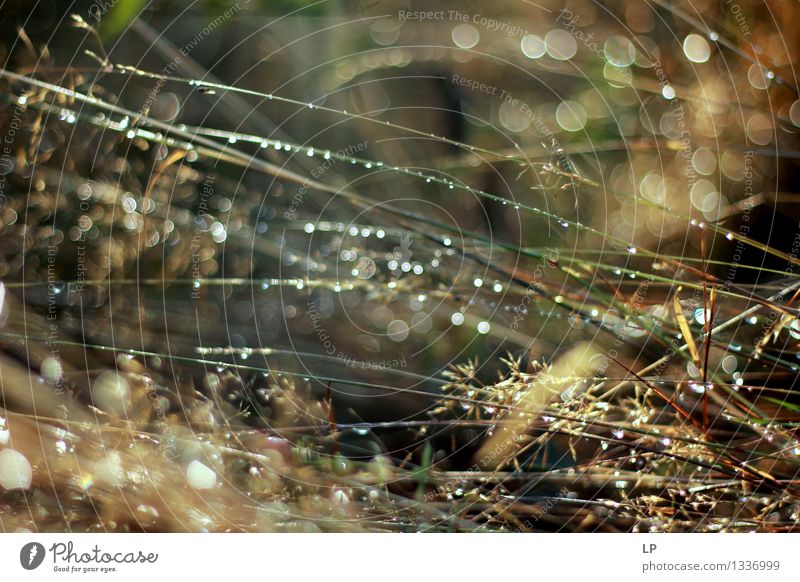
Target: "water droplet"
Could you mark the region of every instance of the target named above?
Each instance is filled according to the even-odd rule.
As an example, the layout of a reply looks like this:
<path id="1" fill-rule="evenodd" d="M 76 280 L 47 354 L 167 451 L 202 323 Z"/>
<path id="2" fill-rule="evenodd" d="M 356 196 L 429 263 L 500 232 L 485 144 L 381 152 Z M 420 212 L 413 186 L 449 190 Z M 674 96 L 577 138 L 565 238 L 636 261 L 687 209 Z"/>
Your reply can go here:
<path id="1" fill-rule="evenodd" d="M 451 35 L 453 41 L 459 48 L 466 49 L 472 48 L 480 41 L 480 33 L 475 27 L 469 24 L 463 23 L 453 28 Z"/>
<path id="2" fill-rule="evenodd" d="M 704 63 L 710 58 L 711 50 L 706 40 L 700 35 L 692 33 L 685 38 L 683 44 L 683 49 L 686 56 L 689 60 L 695 63 Z"/>
<path id="3" fill-rule="evenodd" d="M 577 52 L 577 41 L 568 31 L 560 29 L 553 29 L 546 34 L 544 40 L 546 53 L 552 58 L 558 60 L 570 60 Z"/>
<path id="4" fill-rule="evenodd" d="M 533 59 L 537 59 L 545 55 L 546 47 L 544 40 L 536 34 L 527 34 L 521 41 L 520 46 L 523 53 L 527 58 Z"/>
<path id="5" fill-rule="evenodd" d="M 707 309 L 703 308 L 699 308 L 694 311 L 694 318 L 697 323 L 704 326 L 710 314 Z"/>
<path id="6" fill-rule="evenodd" d="M 793 339 L 800 339 L 800 320 L 794 319 L 787 327 L 789 331 L 790 335 Z M 798 356 L 800 356 L 800 352 L 798 352 Z"/>
<path id="7" fill-rule="evenodd" d="M 409 326 L 405 321 L 399 320 L 392 320 L 387 326 L 387 335 L 392 341 L 401 342 L 408 338 L 409 332 Z"/>
<path id="8" fill-rule="evenodd" d="M 698 383 L 694 381 L 689 381 L 688 386 L 693 393 L 700 394 L 704 394 L 706 390 L 705 385 Z"/>
<path id="9" fill-rule="evenodd" d="M 0 452 L 0 485 L 6 490 L 10 490 L 19 489 L 26 490 L 30 487 L 32 480 L 32 469 L 30 463 L 24 455 L 12 449 L 5 449 Z"/>
<path id="10" fill-rule="evenodd" d="M 131 393 L 129 384 L 125 377 L 115 372 L 106 371 L 99 375 L 94 381 L 92 385 L 91 392 L 93 404 L 102 410 L 124 418 L 131 406 Z"/>
<path id="11" fill-rule="evenodd" d="M 734 372 L 737 367 L 737 358 L 732 355 L 728 355 L 723 358 L 721 362 L 721 366 L 724 372 L 729 374 Z"/>

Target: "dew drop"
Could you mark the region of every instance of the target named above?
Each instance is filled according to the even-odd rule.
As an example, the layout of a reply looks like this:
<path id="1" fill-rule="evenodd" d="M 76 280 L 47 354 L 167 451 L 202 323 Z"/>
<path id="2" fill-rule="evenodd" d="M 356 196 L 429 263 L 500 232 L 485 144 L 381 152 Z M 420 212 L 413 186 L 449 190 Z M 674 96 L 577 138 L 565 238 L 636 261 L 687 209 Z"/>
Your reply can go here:
<path id="1" fill-rule="evenodd" d="M 694 318 L 697 323 L 704 326 L 706 322 L 709 315 L 708 310 L 704 308 L 699 308 L 694 311 Z"/>
<path id="2" fill-rule="evenodd" d="M 724 372 L 729 374 L 734 372 L 737 367 L 737 358 L 732 355 L 728 355 L 723 358 L 721 362 L 721 366 Z"/>
<path id="3" fill-rule="evenodd" d="M 685 38 L 683 44 L 683 49 L 686 56 L 689 60 L 695 63 L 705 63 L 710 57 L 710 48 L 707 41 L 700 35 L 692 33 Z"/>
<path id="4" fill-rule="evenodd" d="M 207 466 L 198 460 L 194 460 L 189 465 L 186 472 L 189 485 L 195 489 L 201 490 L 206 489 L 211 489 L 215 487 L 217 482 L 217 476 L 215 472 Z"/>
<path id="5" fill-rule="evenodd" d="M 700 394 L 704 394 L 706 390 L 706 386 L 700 383 L 693 381 L 689 381 L 688 386 L 693 393 Z"/>
<path id="6" fill-rule="evenodd" d="M 94 405 L 102 410 L 116 415 L 121 417 L 126 415 L 126 413 L 131 407 L 131 393 L 129 384 L 125 377 L 115 372 L 106 371 L 99 375 L 92 385 L 91 394 Z"/>

